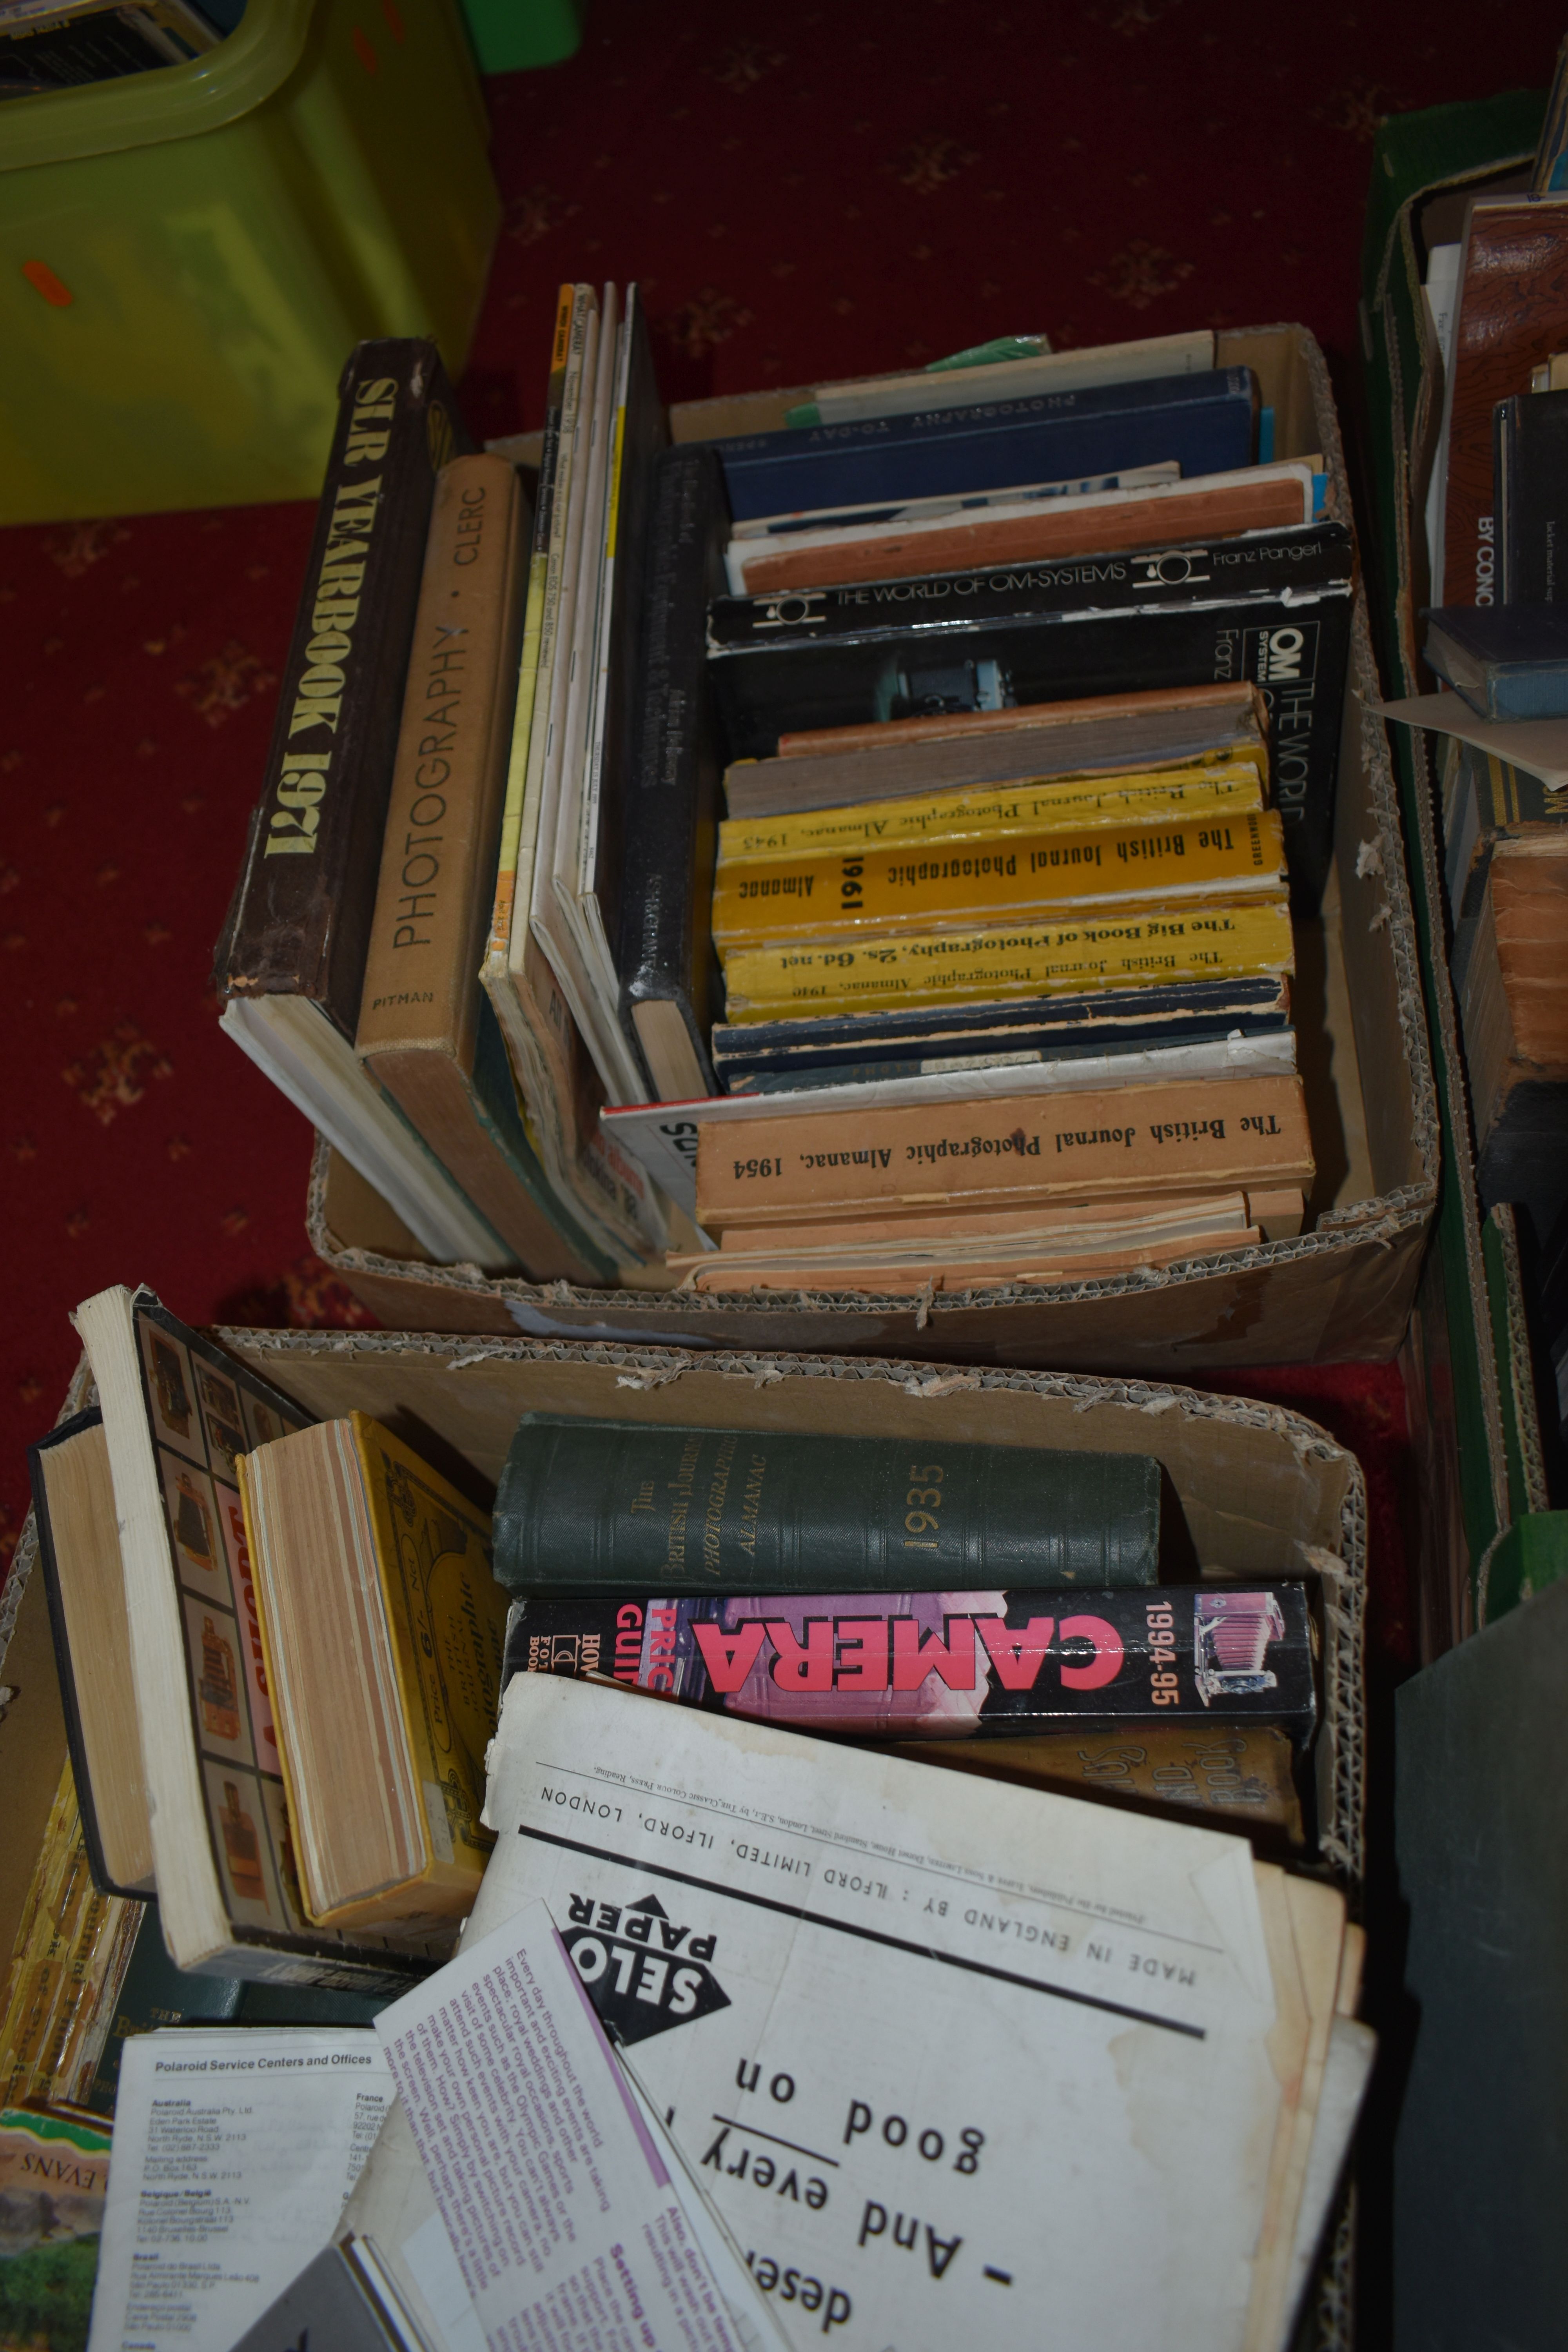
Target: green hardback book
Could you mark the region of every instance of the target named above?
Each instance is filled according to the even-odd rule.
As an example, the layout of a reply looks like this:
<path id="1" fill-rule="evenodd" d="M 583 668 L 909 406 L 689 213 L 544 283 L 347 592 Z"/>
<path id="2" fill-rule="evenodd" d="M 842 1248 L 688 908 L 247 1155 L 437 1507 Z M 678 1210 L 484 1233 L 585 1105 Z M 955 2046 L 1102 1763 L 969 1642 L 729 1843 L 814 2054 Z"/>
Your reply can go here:
<path id="1" fill-rule="evenodd" d="M 1152 1584 L 1158 1578 L 1162 1471 L 1154 1458 L 983 1444 L 627 1423 L 529 1413 L 518 1426 L 500 1480 L 494 1514 L 495 1573 L 512 1591 L 621 1589 L 672 1594 L 963 1591 Z"/>

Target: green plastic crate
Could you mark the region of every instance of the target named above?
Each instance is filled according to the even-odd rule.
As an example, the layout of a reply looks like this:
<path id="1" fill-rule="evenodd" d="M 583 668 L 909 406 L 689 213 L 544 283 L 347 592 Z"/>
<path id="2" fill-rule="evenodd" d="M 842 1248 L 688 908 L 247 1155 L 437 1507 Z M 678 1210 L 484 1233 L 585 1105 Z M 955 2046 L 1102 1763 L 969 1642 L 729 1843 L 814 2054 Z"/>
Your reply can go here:
<path id="1" fill-rule="evenodd" d="M 319 493 L 344 357 L 362 337 L 432 333 L 454 377 L 467 358 L 500 213 L 479 86 L 456 0 L 251 0 L 239 28 L 203 59 L 4 105 L 0 131 L 0 522 L 10 523 L 307 497 Z"/>

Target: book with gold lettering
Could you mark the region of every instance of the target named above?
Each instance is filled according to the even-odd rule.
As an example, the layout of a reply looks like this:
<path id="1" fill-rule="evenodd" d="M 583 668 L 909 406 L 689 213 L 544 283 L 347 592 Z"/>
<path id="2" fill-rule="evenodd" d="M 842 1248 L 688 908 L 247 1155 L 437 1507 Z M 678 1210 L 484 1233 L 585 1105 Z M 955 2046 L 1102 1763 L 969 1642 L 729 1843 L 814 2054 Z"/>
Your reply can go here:
<path id="1" fill-rule="evenodd" d="M 1284 834 L 1277 813 L 1254 809 L 1161 823 L 998 834 L 786 856 L 719 860 L 714 892 L 712 933 L 720 953 L 792 941 L 826 942 L 1020 922 L 1082 909 L 1112 913 L 1141 907 L 1177 908 L 1196 901 L 1285 896 Z"/>
<path id="2" fill-rule="evenodd" d="M 311 1418 L 288 1397 L 168 1313 L 150 1291 L 112 1287 L 83 1302 L 74 1315 L 100 1392 L 119 1536 L 160 1920 L 169 1954 L 178 1967 L 264 1983 L 391 1992 L 446 1955 L 425 1937 L 349 1936 L 313 1925 L 303 1907 L 238 1484 L 237 1463 L 255 1448 L 306 1425 Z"/>
<path id="3" fill-rule="evenodd" d="M 552 1191 L 523 1123 L 496 1016 L 478 980 L 488 890 L 494 866 L 516 681 L 528 501 L 511 465 L 500 457 L 482 454 L 453 459 L 437 478 L 355 1040 L 356 1053 L 534 1279 L 608 1280 L 614 1265 L 577 1228 Z"/>
<path id="4" fill-rule="evenodd" d="M 1154 1585 L 1161 1559 L 1161 1469 L 1153 1457 L 946 1441 L 915 1448 L 897 1438 L 621 1423 L 531 1412 L 519 1422 L 497 1489 L 495 1518 L 495 1573 L 510 1592 L 721 1592 L 958 1591 L 1026 1585 Z"/>
<path id="5" fill-rule="evenodd" d="M 1067 921 L 1026 921 L 1005 927 L 912 934 L 834 945 L 788 943 L 731 950 L 726 959 L 727 1020 L 730 1024 L 1124 988 L 1293 971 L 1294 946 L 1289 910 L 1278 898 L 1245 903 L 1084 917 Z"/>
<path id="6" fill-rule="evenodd" d="M 481 1826 L 486 1749 L 499 1709 L 506 1598 L 491 1574 L 489 1517 L 386 1429 L 358 1411 L 258 1446 L 238 1466 L 245 1520 L 259 1598 L 262 1637 L 305 1908 L 316 1925 L 450 1933 L 470 1910 L 491 1841 Z"/>
<path id="7" fill-rule="evenodd" d="M 339 415 L 266 769 L 233 901 L 216 952 L 214 980 L 227 1033 L 384 1198 L 434 1257 L 504 1266 L 509 1249 L 353 1057 L 353 1045 L 378 882 L 378 860 L 365 847 L 383 840 L 436 476 L 448 457 L 472 450 L 434 343 L 403 338 L 358 345 L 341 381 Z"/>

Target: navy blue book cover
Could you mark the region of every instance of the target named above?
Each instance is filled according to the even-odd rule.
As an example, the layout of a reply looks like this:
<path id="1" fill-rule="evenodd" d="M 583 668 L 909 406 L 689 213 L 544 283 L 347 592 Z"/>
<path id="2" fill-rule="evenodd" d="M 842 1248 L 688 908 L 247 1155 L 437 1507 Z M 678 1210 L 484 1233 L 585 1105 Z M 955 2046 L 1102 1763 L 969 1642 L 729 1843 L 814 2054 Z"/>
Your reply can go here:
<path id="1" fill-rule="evenodd" d="M 912 414 L 735 437 L 716 442 L 735 520 L 1076 478 L 1175 460 L 1184 478 L 1232 470 L 1254 462 L 1258 391 L 1249 369 L 1231 369 Z"/>

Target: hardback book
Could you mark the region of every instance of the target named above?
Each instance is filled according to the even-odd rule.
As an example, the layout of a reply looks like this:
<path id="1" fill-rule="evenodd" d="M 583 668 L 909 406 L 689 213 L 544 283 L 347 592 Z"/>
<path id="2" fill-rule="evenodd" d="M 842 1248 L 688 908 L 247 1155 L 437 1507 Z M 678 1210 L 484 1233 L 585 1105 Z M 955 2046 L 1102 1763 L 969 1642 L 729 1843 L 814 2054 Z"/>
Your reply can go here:
<path id="1" fill-rule="evenodd" d="M 1278 812 L 1245 809 L 1227 814 L 1098 828 L 1025 832 L 950 841 L 942 833 L 906 846 L 859 846 L 843 852 L 718 861 L 711 931 L 720 954 L 792 942 L 856 941 L 1087 914 L 1283 896 L 1286 887 L 1284 834 Z"/>
<path id="2" fill-rule="evenodd" d="M 1008 929 L 947 931 L 835 947 L 798 946 L 731 950 L 726 966 L 726 1012 L 731 1024 L 771 1021 L 788 1016 L 848 1014 L 889 1008 L 1086 992 L 1232 976 L 1283 975 L 1293 971 L 1294 944 L 1289 908 L 1276 898 L 1245 904 L 1084 918 L 1059 923 L 1025 923 Z"/>
<path id="3" fill-rule="evenodd" d="M 740 862 L 918 845 L 929 840 L 984 839 L 1045 830 L 1065 831 L 1232 814 L 1263 807 L 1266 778 L 1254 761 L 1206 762 L 1118 777 L 1032 780 L 1004 789 L 967 786 L 950 792 L 875 800 L 826 809 L 784 813 L 763 819 L 728 818 L 718 828 L 718 859 L 723 868 Z"/>
<path id="4" fill-rule="evenodd" d="M 781 1228 L 831 1216 L 896 1213 L 914 1204 L 991 1209 L 1293 1186 L 1310 1191 L 1314 1167 L 1302 1082 L 1297 1076 L 1257 1076 L 1182 1083 L 994 1097 L 937 1106 L 756 1120 L 740 1137 L 725 1125 L 699 1125 L 696 1179 L 699 1223 L 712 1234 L 732 1225 Z"/>
<path id="5" fill-rule="evenodd" d="M 453 459 L 437 479 L 355 1042 L 359 1060 L 399 1106 L 533 1279 L 605 1280 L 614 1265 L 592 1246 L 554 1196 L 526 1132 L 493 1014 L 478 979 L 493 875 L 517 668 L 527 502 L 511 465 L 500 457 L 481 455 Z"/>
<path id="6" fill-rule="evenodd" d="M 710 657 L 731 760 L 773 755 L 782 734 L 921 715 L 1121 693 L 1130 687 L 1184 686 L 1219 678 L 1257 683 L 1270 711 L 1274 798 L 1285 821 L 1293 874 L 1308 898 L 1319 892 L 1331 866 L 1332 800 L 1349 641 L 1354 550 L 1345 524 L 1329 522 L 1193 547 L 798 593 L 775 599 L 720 599 L 710 608 Z"/>
<path id="7" fill-rule="evenodd" d="M 433 342 L 396 339 L 358 345 L 341 381 L 339 415 L 267 766 L 234 898 L 216 953 L 214 981 L 227 1032 L 395 1208 L 422 1244 L 439 1259 L 503 1265 L 508 1251 L 354 1057 L 353 1050 L 378 884 L 378 862 L 365 856 L 365 843 L 383 840 L 436 475 L 448 457 L 472 449 Z"/>
<path id="8" fill-rule="evenodd" d="M 1259 1851 L 1301 1852 L 1307 1841 L 1302 1809 L 1295 1780 L 1296 1750 L 1287 1733 L 1268 1724 L 1208 1722 L 1189 1718 L 1097 1736 L 1064 1730 L 1016 1739 L 988 1737 L 984 1742 L 924 1740 L 899 1744 L 897 1752 L 914 1760 L 1121 1807 L 1191 1812 L 1247 1832 Z"/>
<path id="9" fill-rule="evenodd" d="M 562 620 L 573 480 L 592 293 L 584 285 L 560 289 L 520 667 L 500 827 L 495 894 L 479 977 L 504 1038 L 540 1160 L 552 1189 L 619 1276 L 646 1263 L 663 1245 L 664 1225 L 639 1169 L 628 1164 L 598 1134 L 597 1114 L 605 1094 L 559 983 L 531 931 L 530 911 Z"/>
<path id="10" fill-rule="evenodd" d="M 1125 990 L 876 1013 L 716 1026 L 711 1035 L 714 1066 L 726 1093 L 741 1094 L 807 1085 L 853 1082 L 850 1073 L 911 1076 L 957 1068 L 970 1057 L 998 1058 L 1016 1053 L 1055 1062 L 1220 1039 L 1236 1031 L 1244 1036 L 1279 1034 L 1289 1027 L 1289 986 L 1281 978 L 1200 981 L 1174 988 L 1152 983 L 1132 994 Z"/>
<path id="11" fill-rule="evenodd" d="M 736 761 L 724 773 L 725 800 L 731 819 L 752 820 L 883 799 L 1027 781 L 1134 773 L 1214 761 L 1249 760 L 1268 780 L 1268 710 L 1256 685 L 1245 682 L 1152 690 L 986 711 L 959 711 L 855 727 L 781 734 L 776 754 Z"/>
<path id="12" fill-rule="evenodd" d="M 1057 352 L 1048 351 L 992 362 L 964 365 L 951 361 L 940 368 L 825 385 L 788 412 L 791 426 L 839 424 L 924 412 L 934 395 L 952 406 L 987 404 L 998 398 L 1005 400 L 1213 371 L 1215 360 L 1213 330 L 1196 331 Z"/>
<path id="13" fill-rule="evenodd" d="M 1208 540 L 1229 533 L 1311 522 L 1316 507 L 1315 469 L 1310 459 L 1127 488 L 1090 489 L 1053 499 L 994 499 L 983 509 L 892 521 L 873 520 L 731 541 L 725 565 L 731 593 L 755 595 L 1017 562 L 1030 562 L 1150 544 L 1182 537 Z"/>
<path id="14" fill-rule="evenodd" d="M 513 1435 L 496 1496 L 495 1574 L 512 1593 L 566 1590 L 759 1592 L 815 1591 L 826 1584 L 846 1591 L 979 1589 L 997 1585 L 1152 1584 L 1159 1570 L 1162 1472 L 1153 1458 L 959 1443 L 912 1450 L 906 1441 L 849 1435 L 805 1438 L 774 1431 L 644 1425 L 529 1412 Z"/>
<path id="15" fill-rule="evenodd" d="M 1559 346 L 1568 298 L 1568 205 L 1560 197 L 1537 201 L 1506 195 L 1475 198 L 1468 209 L 1459 270 L 1458 301 L 1446 383 L 1443 429 L 1447 467 L 1441 504 L 1442 537 L 1433 565 L 1434 586 L 1443 605 L 1485 604 L 1497 601 L 1499 587 L 1493 464 L 1493 414 L 1498 402 L 1529 393 L 1532 370 Z"/>
<path id="16" fill-rule="evenodd" d="M 1320 2116 L 1347 1946 L 1342 1895 L 1256 1859 L 1247 1841 L 1208 1824 L 1150 1817 L 998 1783 L 983 1792 L 916 1763 L 842 1743 L 832 1750 L 788 1730 L 564 1677 L 518 1676 L 507 1691 L 490 1786 L 499 1838 L 468 1932 L 477 1944 L 537 1898 L 557 1921 L 588 1998 L 742 2249 L 793 2343 L 816 2341 L 830 2308 L 867 2343 L 946 2352 L 957 2311 L 988 2352 L 1026 2352 L 1047 2304 L 1079 2340 L 1240 2351 L 1289 2341 L 1295 2252 L 1313 2145 L 1324 2131 L 1331 2188 L 1346 2140 Z M 579 1784 L 547 1767 L 592 1758 L 593 1793 L 613 1810 L 590 1822 L 560 1803 Z M 909 2052 L 941 2046 L 939 2074 L 910 2075 Z"/>
<path id="17" fill-rule="evenodd" d="M 490 1841 L 480 1828 L 485 1753 L 498 1706 L 506 1601 L 490 1571 L 489 1519 L 392 1433 L 358 1412 L 293 1433 L 253 1450 L 239 1465 L 241 1496 L 259 1605 L 262 1639 L 305 1910 L 316 1926 L 440 1933 L 456 1927 L 471 1906 Z"/>
<path id="18" fill-rule="evenodd" d="M 1545 1245 L 1568 1202 L 1568 987 L 1564 983 L 1562 947 L 1568 908 L 1568 836 L 1555 824 L 1498 841 L 1492 851 L 1462 986 L 1461 1011 L 1478 1151 L 1478 1179 L 1485 1205 L 1507 1201 L 1528 1214 L 1538 1247 Z"/>
<path id="19" fill-rule="evenodd" d="M 714 1090 L 708 1036 L 716 992 L 707 913 L 711 890 L 721 761 L 716 721 L 703 647 L 705 607 L 722 584 L 722 543 L 728 518 L 720 464 L 710 448 L 696 445 L 664 451 L 655 466 L 641 597 L 640 659 L 626 751 L 624 867 L 617 961 L 621 984 L 620 1012 L 658 1099 L 677 1100 Z"/>
<path id="20" fill-rule="evenodd" d="M 108 1439 L 130 1629 L 130 1670 L 137 1698 L 161 1927 L 176 1966 L 246 1979 L 364 1990 L 395 1990 L 439 1956 L 436 1947 L 314 1928 L 302 1906 L 236 1468 L 248 1450 L 305 1425 L 310 1418 L 289 1399 L 168 1313 L 150 1291 L 116 1288 L 95 1294 L 72 1317 L 91 1361 Z"/>
<path id="21" fill-rule="evenodd" d="M 939 380 L 925 408 L 896 416 L 740 436 L 716 442 L 735 520 L 820 507 L 980 490 L 1176 459 L 1185 474 L 1208 475 L 1251 465 L 1257 440 L 1257 383 L 1249 369 L 1234 368 L 988 401 L 981 407 L 946 401 Z"/>
<path id="22" fill-rule="evenodd" d="M 942 1590 L 686 1598 L 641 1595 L 630 1600 L 529 1597 L 514 1606 L 507 1637 L 507 1672 L 597 1674 L 700 1706 L 795 1728 L 885 1738 L 1040 1736 L 1075 1720 L 1083 1727 L 1268 1721 L 1304 1746 L 1316 1724 L 1310 1626 L 1303 1586 L 1278 1582 L 1261 1587 L 1161 1586 L 1151 1591 Z"/>
<path id="23" fill-rule="evenodd" d="M 1180 467 L 1174 461 L 1044 483 L 1013 485 L 998 489 L 879 503 L 814 509 L 773 516 L 750 518 L 731 526 L 727 562 L 745 542 L 786 540 L 803 531 L 847 530 L 871 524 L 923 524 L 938 517 L 968 516 L 1018 501 L 1052 500 L 1111 490 L 1147 488 L 1180 480 Z"/>
<path id="24" fill-rule="evenodd" d="M 95 1881 L 106 1893 L 135 1896 L 153 1892 L 153 1865 L 147 1797 L 134 1689 L 126 1670 L 130 1636 L 112 1483 L 101 1412 L 95 1406 L 60 1424 L 28 1452 L 42 1571 L 47 1598 L 71 1761 L 86 1843 Z"/>
<path id="25" fill-rule="evenodd" d="M 1568 392 L 1558 390 L 1515 394 L 1498 403 L 1493 413 L 1494 501 L 1498 593 L 1503 604 L 1557 604 L 1568 596 Z"/>
<path id="26" fill-rule="evenodd" d="M 1426 614 L 1426 662 L 1482 718 L 1498 720 L 1550 719 L 1568 716 L 1568 608 L 1550 603 L 1510 603 L 1431 610 Z"/>
<path id="27" fill-rule="evenodd" d="M 767 1086 L 676 1105 L 647 1104 L 605 1110 L 603 1118 L 620 1145 L 637 1159 L 671 1201 L 696 1216 L 694 1173 L 698 1139 L 702 1128 L 723 1128 L 736 1149 L 744 1150 L 747 1132 L 760 1121 L 829 1116 L 843 1119 L 895 1108 L 963 1106 L 992 1097 L 1081 1092 L 1295 1072 L 1296 1039 L 1289 1025 L 1247 1035 L 1225 1032 L 1206 1039 L 1049 1060 L 1016 1051 L 958 1056 L 951 1068 L 893 1065 L 840 1074 L 837 1083 Z"/>

